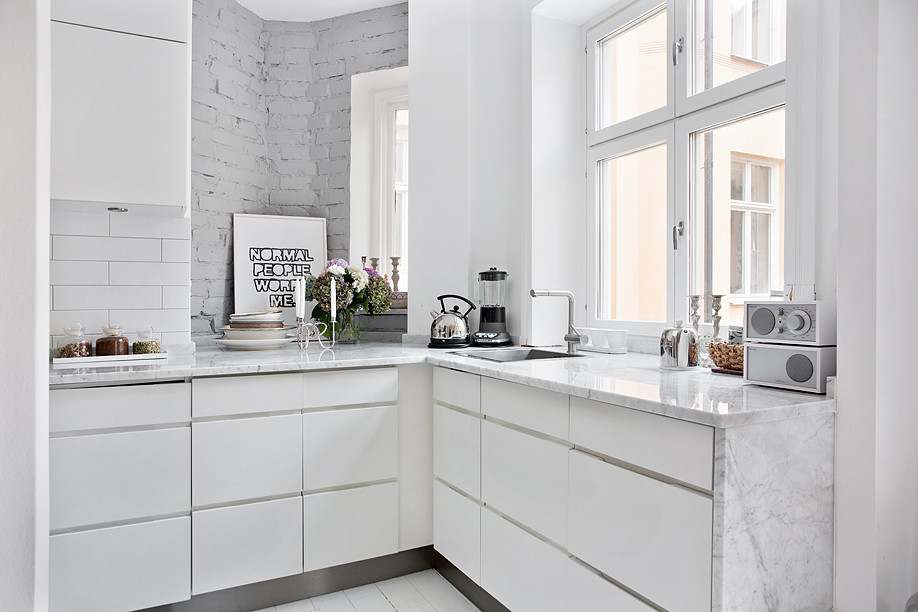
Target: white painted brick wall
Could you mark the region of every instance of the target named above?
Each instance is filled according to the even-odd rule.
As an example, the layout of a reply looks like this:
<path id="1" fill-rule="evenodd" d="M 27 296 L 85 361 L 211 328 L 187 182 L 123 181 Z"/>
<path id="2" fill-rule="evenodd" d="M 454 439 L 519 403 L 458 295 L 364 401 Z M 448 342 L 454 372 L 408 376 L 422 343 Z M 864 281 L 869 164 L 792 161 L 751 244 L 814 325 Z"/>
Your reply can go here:
<path id="1" fill-rule="evenodd" d="M 63 333 L 63 327 L 77 321 L 85 326 L 89 338 L 101 337 L 103 325 L 110 320 L 119 322 L 132 343 L 140 326 L 152 324 L 163 344 L 185 344 L 190 342 L 190 256 L 190 220 L 122 214 L 64 212 L 53 210 L 51 214 L 50 306 L 51 348 Z"/>
<path id="2" fill-rule="evenodd" d="M 349 251 L 349 223 L 350 77 L 357 73 L 408 65 L 408 3 L 404 3 L 312 23 L 266 22 L 232 0 L 193 0 L 192 123 L 192 246 L 191 267 L 192 335 L 200 339 L 213 334 L 233 310 L 232 257 L 232 216 L 233 212 L 327 217 L 329 257 L 346 257 Z"/>

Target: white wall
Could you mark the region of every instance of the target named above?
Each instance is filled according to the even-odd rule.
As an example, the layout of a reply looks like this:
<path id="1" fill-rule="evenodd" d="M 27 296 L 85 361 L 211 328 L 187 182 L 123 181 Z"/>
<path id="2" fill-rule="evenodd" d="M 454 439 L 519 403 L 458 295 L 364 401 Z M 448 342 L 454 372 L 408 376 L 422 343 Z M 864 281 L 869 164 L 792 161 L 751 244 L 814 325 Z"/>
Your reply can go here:
<path id="1" fill-rule="evenodd" d="M 3 94 L 0 98 L 0 177 L 3 193 L 0 203 L 0 254 L 7 264 L 0 268 L 0 318 L 3 322 L 3 350 L 0 354 L 0 501 L 0 610 L 43 610 L 47 608 L 48 518 L 48 366 L 47 339 L 49 196 L 49 35 L 50 17 L 48 0 L 5 0 L 0 3 L 0 72 L 3 76 Z"/>

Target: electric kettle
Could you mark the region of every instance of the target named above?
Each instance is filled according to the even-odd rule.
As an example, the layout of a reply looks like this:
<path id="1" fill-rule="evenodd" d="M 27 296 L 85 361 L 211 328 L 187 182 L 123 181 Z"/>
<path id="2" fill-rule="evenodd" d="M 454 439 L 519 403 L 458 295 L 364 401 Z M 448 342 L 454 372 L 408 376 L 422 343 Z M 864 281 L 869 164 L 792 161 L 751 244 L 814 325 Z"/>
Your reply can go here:
<path id="1" fill-rule="evenodd" d="M 463 348 L 471 345 L 470 325 L 466 316 L 477 307 L 467 299 L 457 295 L 448 294 L 438 296 L 441 306 L 441 312 L 433 310 L 429 313 L 434 319 L 431 325 L 431 336 L 428 348 Z M 446 309 L 444 302 L 448 298 L 460 299 L 471 307 L 464 313 L 459 313 L 459 305 L 454 305 L 450 311 Z"/>

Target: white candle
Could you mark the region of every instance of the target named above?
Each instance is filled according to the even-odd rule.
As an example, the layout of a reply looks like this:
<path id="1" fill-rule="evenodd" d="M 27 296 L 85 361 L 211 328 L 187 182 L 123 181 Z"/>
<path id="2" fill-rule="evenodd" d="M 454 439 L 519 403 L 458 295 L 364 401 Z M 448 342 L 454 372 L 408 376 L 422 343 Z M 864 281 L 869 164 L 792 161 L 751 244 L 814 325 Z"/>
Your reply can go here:
<path id="1" fill-rule="evenodd" d="M 333 277 L 330 284 L 331 320 L 332 322 L 336 322 L 336 313 L 337 309 L 336 302 L 337 302 L 336 295 L 336 281 L 334 277 Z"/>
<path id="2" fill-rule="evenodd" d="M 304 300 L 304 291 L 305 287 L 303 278 L 296 279 L 295 294 L 296 319 L 300 319 L 304 318 L 304 311 L 305 307 Z"/>

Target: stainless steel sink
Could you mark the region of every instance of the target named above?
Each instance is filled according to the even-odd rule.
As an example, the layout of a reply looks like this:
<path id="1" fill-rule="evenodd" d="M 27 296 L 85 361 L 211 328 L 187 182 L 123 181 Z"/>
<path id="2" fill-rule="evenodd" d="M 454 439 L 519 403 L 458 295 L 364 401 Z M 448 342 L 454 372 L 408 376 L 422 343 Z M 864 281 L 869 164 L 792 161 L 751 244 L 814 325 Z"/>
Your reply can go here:
<path id="1" fill-rule="evenodd" d="M 452 353 L 461 356 L 482 359 L 497 362 L 511 362 L 529 360 L 556 359 L 582 357 L 586 356 L 579 354 L 573 354 L 534 348 L 511 348 L 507 349 L 488 349 L 464 351 L 456 351 Z"/>

